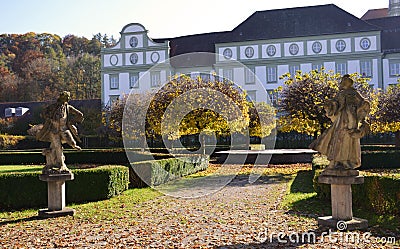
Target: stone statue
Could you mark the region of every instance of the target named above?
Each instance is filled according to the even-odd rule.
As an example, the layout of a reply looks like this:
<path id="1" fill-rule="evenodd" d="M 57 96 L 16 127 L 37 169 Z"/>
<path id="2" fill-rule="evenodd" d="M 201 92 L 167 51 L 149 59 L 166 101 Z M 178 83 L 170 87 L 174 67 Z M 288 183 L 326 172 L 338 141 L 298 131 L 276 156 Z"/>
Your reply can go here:
<path id="1" fill-rule="evenodd" d="M 36 135 L 37 140 L 41 141 L 50 142 L 50 147 L 43 150 L 42 154 L 46 156 L 46 165 L 42 171 L 43 174 L 62 173 L 71 173 L 65 164 L 65 157 L 64 157 L 62 144 L 66 143 L 75 149 L 80 150 L 82 149 L 77 145 L 76 141 L 80 142 L 76 126 L 74 124 L 83 122 L 83 113 L 67 103 L 70 98 L 70 93 L 64 90 L 60 95 L 56 103 L 50 105 L 43 110 L 42 117 L 46 120 L 41 130 Z"/>
<path id="2" fill-rule="evenodd" d="M 364 98 L 360 94 L 353 86 L 353 81 L 348 74 L 342 77 L 339 91 L 336 97 L 332 100 L 328 100 L 324 105 L 326 114 L 332 121 L 332 125 L 315 141 L 309 147 L 327 156 L 330 163 L 327 169 L 354 169 L 361 166 L 361 153 L 360 138 L 364 136 L 369 130 L 369 126 L 366 121 L 366 117 L 370 111 L 370 103 Z"/>

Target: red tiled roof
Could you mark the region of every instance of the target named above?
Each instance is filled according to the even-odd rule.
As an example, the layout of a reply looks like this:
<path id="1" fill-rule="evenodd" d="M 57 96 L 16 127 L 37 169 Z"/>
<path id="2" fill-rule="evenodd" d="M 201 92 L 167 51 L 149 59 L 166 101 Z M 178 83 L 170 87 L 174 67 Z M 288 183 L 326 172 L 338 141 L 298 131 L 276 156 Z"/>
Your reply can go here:
<path id="1" fill-rule="evenodd" d="M 380 18 L 387 17 L 388 15 L 388 8 L 384 8 L 380 9 L 375 9 L 369 10 L 360 18 L 363 20 L 367 20 Z"/>

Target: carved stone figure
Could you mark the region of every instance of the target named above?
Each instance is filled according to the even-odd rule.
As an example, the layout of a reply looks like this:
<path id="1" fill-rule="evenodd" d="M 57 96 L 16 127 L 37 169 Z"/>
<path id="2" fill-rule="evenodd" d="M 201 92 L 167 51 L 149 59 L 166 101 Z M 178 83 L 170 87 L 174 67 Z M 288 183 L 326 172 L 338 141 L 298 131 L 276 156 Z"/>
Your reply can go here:
<path id="1" fill-rule="evenodd" d="M 353 86 L 353 81 L 349 75 L 344 75 L 340 83 L 340 88 L 336 97 L 332 100 L 327 101 L 324 106 L 327 115 L 332 121 L 331 127 L 324 132 L 319 138 L 310 145 L 310 148 L 315 150 L 326 156 L 330 162 L 328 169 L 354 169 L 361 166 L 361 153 L 360 138 L 364 136 L 369 130 L 369 126 L 366 121 L 366 117 L 370 111 L 370 103 L 364 98 L 360 94 Z"/>
<path id="2" fill-rule="evenodd" d="M 42 174 L 70 172 L 65 163 L 65 157 L 64 157 L 62 144 L 66 143 L 75 149 L 80 150 L 82 149 L 77 145 L 76 141 L 80 142 L 75 124 L 83 121 L 83 113 L 67 103 L 70 98 L 70 93 L 64 90 L 60 95 L 56 103 L 50 105 L 43 111 L 42 116 L 45 120 L 45 122 L 41 130 L 36 135 L 37 140 L 41 141 L 50 142 L 50 147 L 43 150 L 42 154 L 46 156 L 46 165 L 43 169 Z"/>

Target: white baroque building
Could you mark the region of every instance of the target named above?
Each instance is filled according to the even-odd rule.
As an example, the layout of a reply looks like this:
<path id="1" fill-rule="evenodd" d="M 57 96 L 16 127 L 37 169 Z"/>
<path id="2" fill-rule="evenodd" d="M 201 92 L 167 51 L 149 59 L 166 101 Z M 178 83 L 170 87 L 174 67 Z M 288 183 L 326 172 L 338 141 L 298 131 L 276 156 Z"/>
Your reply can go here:
<path id="1" fill-rule="evenodd" d="M 278 77 L 288 72 L 293 75 L 298 69 L 304 72 L 323 68 L 342 74 L 357 72 L 370 79 L 371 87 L 385 89 L 391 84 L 395 84 L 400 73 L 400 0 L 390 0 L 389 9 L 370 10 L 360 19 L 332 4 L 327 5 L 263 11 L 257 11 L 231 31 L 210 33 L 163 39 L 151 39 L 143 25 L 136 23 L 129 24 L 122 28 L 120 41 L 114 47 L 102 49 L 102 100 L 104 105 L 108 105 L 114 100 L 131 91 L 146 91 L 158 87 L 171 76 L 178 74 L 189 74 L 193 76 L 209 77 L 214 74 L 230 79 L 247 91 L 252 100 L 261 100 L 261 91 L 267 90 L 271 98 L 275 98 L 273 90 L 283 85 L 283 81 Z M 182 56 L 198 52 L 216 53 L 212 58 L 200 60 L 201 64 L 191 64 L 189 56 L 185 60 L 167 61 L 175 56 Z M 261 82 L 263 87 L 255 84 L 254 73 Z M 145 73 L 156 64 L 158 68 L 150 73 Z M 250 71 L 232 61 L 237 61 L 246 66 Z"/>

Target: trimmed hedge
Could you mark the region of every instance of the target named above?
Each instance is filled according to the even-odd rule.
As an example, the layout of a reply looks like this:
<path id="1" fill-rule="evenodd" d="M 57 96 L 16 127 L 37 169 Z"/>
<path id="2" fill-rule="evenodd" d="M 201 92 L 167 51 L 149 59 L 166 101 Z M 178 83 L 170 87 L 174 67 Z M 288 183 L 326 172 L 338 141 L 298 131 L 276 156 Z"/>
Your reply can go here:
<path id="1" fill-rule="evenodd" d="M 400 168 L 400 150 L 386 150 L 382 151 L 362 151 L 361 158 L 362 165 L 359 170 L 372 169 L 396 169 Z M 327 158 L 317 155 L 313 159 L 313 169 L 322 169 L 326 167 L 330 162 L 325 159 Z"/>
<path id="2" fill-rule="evenodd" d="M 102 200 L 110 198 L 123 192 L 128 188 L 129 180 L 129 169 L 125 166 L 102 166 L 97 168 L 72 170 L 75 176 L 75 180 L 66 182 L 66 199 L 68 203 L 79 203 Z M 0 174 L 0 209 L 4 210 L 43 207 L 47 207 L 47 183 L 39 180 L 40 172 L 29 172 L 25 173 L 6 173 Z"/>
<path id="3" fill-rule="evenodd" d="M 67 196 L 67 200 L 74 203 L 107 199 L 120 194 L 128 188 L 129 182 L 129 171 L 126 166 L 102 166 L 97 168 L 73 170 L 75 180 L 66 182 Z"/>
<path id="4" fill-rule="evenodd" d="M 130 168 L 130 187 L 145 187 L 149 185 L 154 186 L 159 185 L 177 178 L 195 173 L 199 171 L 207 169 L 209 160 L 209 156 L 199 155 L 198 156 L 182 157 L 148 161 L 133 163 Z"/>
<path id="5" fill-rule="evenodd" d="M 76 151 L 68 150 L 64 151 L 66 164 L 106 164 L 129 165 L 129 162 L 125 152 L 123 149 L 100 149 L 98 150 L 90 150 Z M 44 157 L 39 150 L 34 150 L 32 151 L 6 151 L 0 152 L 0 165 L 17 165 L 46 164 L 45 157 Z M 156 154 L 152 156 L 156 159 L 161 159 L 168 158 L 171 156 L 164 154 Z M 143 154 L 144 156 L 150 158 L 150 155 Z M 135 153 L 141 153 L 139 152 L 132 152 Z"/>
<path id="6" fill-rule="evenodd" d="M 390 168 L 393 169 L 400 168 L 400 150 L 388 150 L 384 151 L 366 151 L 362 152 L 362 164 L 361 169 L 386 169 Z"/>
<path id="7" fill-rule="evenodd" d="M 361 147 L 362 151 L 382 151 L 395 150 L 399 151 L 400 149 L 400 147 L 396 147 L 393 145 L 362 145 Z"/>
<path id="8" fill-rule="evenodd" d="M 380 214 L 387 214 L 400 215 L 400 174 L 394 174 L 390 176 L 368 175 L 364 176 L 364 184 L 352 185 L 353 199 L 353 207 L 366 210 Z M 316 170 L 314 175 L 313 184 L 315 190 L 320 198 L 326 200 L 330 200 L 330 185 L 318 183 L 318 177 L 322 171 L 320 170 Z"/>

